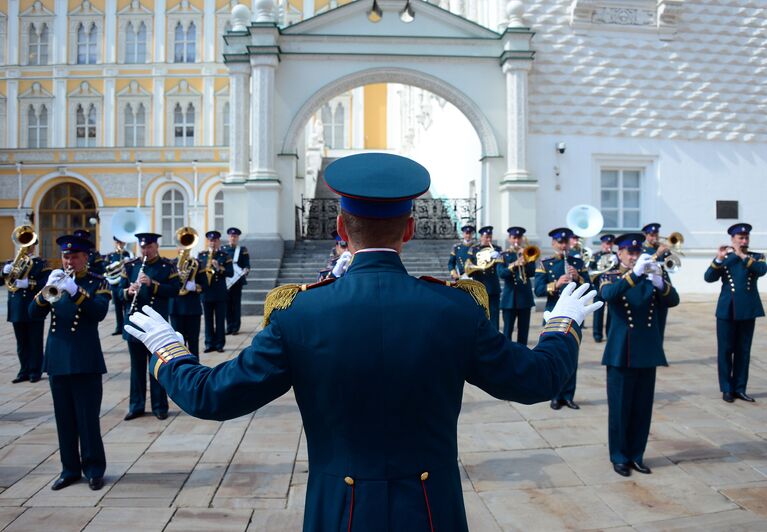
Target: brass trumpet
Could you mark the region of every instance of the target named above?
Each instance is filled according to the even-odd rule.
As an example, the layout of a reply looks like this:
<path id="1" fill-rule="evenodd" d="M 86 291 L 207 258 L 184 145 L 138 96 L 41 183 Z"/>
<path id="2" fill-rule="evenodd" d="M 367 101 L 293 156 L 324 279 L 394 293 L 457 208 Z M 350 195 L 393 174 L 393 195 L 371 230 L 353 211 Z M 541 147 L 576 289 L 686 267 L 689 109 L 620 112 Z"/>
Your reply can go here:
<path id="1" fill-rule="evenodd" d="M 10 292 L 14 292 L 19 289 L 15 285 L 15 281 L 24 278 L 28 275 L 33 263 L 31 257 L 29 256 L 30 248 L 37 243 L 38 237 L 31 225 L 22 225 L 15 228 L 11 235 L 12 239 L 19 249 L 11 265 L 11 270 L 5 278 L 5 284 Z"/>
<path id="2" fill-rule="evenodd" d="M 71 268 L 67 268 L 64 272 L 65 276 L 57 283 L 44 286 L 41 292 L 41 297 L 51 304 L 55 303 L 60 300 L 64 292 L 62 287 L 60 286 L 63 280 L 74 275 L 74 270 Z"/>
<path id="3" fill-rule="evenodd" d="M 539 247 L 534 245 L 529 244 L 528 238 L 524 237 L 524 247 L 514 246 L 513 251 L 517 253 L 518 259 L 522 258 L 523 264 L 517 265 L 513 264 L 508 267 L 511 269 L 520 268 L 520 277 L 523 282 L 527 282 L 527 275 L 525 271 L 525 267 L 527 264 L 536 262 L 541 255 L 541 251 Z"/>

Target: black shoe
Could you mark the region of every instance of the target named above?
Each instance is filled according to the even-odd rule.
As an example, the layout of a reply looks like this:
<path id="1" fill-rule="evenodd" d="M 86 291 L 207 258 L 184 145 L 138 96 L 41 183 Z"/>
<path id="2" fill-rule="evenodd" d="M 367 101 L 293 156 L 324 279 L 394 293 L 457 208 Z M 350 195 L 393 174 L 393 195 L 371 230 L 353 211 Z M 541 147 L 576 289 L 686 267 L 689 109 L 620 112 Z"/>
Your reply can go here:
<path id="1" fill-rule="evenodd" d="M 562 408 L 562 403 L 557 399 L 552 399 L 550 403 L 550 408 L 554 410 L 558 410 Z"/>
<path id="2" fill-rule="evenodd" d="M 116 330 L 111 333 L 112 336 L 122 335 L 122 331 L 120 330 Z M 103 486 L 103 481 L 102 484 Z"/>
<path id="3" fill-rule="evenodd" d="M 29 376 L 25 376 L 19 375 L 11 381 L 13 384 L 22 382 L 29 381 Z"/>
<path id="4" fill-rule="evenodd" d="M 124 416 L 124 420 L 127 421 L 140 417 L 144 416 L 145 412 L 141 411 L 130 412 L 130 411 Z"/>
<path id="5" fill-rule="evenodd" d="M 239 331 L 233 331 L 229 334 L 232 335 L 237 335 Z"/>
<path id="6" fill-rule="evenodd" d="M 571 400 L 565 400 L 564 403 L 568 408 L 576 410 L 580 408 L 578 404 Z"/>
<path id="7" fill-rule="evenodd" d="M 215 350 L 212 348 L 206 347 L 203 351 L 203 353 L 209 353 Z"/>
<path id="8" fill-rule="evenodd" d="M 71 477 L 67 478 L 61 477 L 55 481 L 51 487 L 52 490 L 57 491 L 67 487 L 73 484 L 78 481 L 79 481 L 80 477 Z"/>
<path id="9" fill-rule="evenodd" d="M 629 477 L 631 473 L 631 471 L 628 464 L 618 463 L 614 463 L 616 464 L 613 464 L 614 471 L 620 475 L 625 477 Z"/>
<path id="10" fill-rule="evenodd" d="M 29 378 L 29 382 L 31 383 L 35 383 L 40 381 L 41 380 L 41 376 L 39 375 L 31 375 Z"/>
<path id="11" fill-rule="evenodd" d="M 220 353 L 222 353 L 226 350 L 223 348 L 217 348 L 216 351 Z"/>
<path id="12" fill-rule="evenodd" d="M 638 461 L 634 461 L 630 463 L 631 468 L 632 468 L 638 472 L 644 474 L 651 474 L 652 472 L 650 468 L 646 466 L 643 462 Z"/>
<path id="13" fill-rule="evenodd" d="M 98 477 L 94 478 L 89 479 L 89 486 L 91 490 L 96 491 L 100 490 L 104 486 L 104 482 L 103 477 Z"/>
<path id="14" fill-rule="evenodd" d="M 166 412 L 155 412 L 154 414 L 156 418 L 160 420 L 164 420 L 168 418 L 168 413 Z"/>
<path id="15" fill-rule="evenodd" d="M 725 402 L 732 403 L 734 402 L 734 398 L 732 393 L 730 392 L 724 392 L 722 396 L 722 398 Z"/>
<path id="16" fill-rule="evenodd" d="M 749 402 L 755 402 L 755 399 L 744 392 L 735 392 L 734 396 L 739 399 Z"/>
<path id="17" fill-rule="evenodd" d="M 603 340 L 603 338 L 601 337 L 594 337 L 594 341 L 597 343 L 601 343 Z"/>

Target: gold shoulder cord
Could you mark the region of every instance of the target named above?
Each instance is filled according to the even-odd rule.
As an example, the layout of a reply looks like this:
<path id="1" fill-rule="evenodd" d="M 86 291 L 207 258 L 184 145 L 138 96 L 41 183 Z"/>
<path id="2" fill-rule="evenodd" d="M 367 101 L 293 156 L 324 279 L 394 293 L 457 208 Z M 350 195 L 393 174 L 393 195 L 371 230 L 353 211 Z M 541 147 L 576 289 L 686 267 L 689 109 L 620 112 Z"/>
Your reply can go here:
<path id="1" fill-rule="evenodd" d="M 266 327 L 270 322 L 270 315 L 275 310 L 283 310 L 289 308 L 297 294 L 301 290 L 301 286 L 297 284 L 286 284 L 275 288 L 268 293 L 264 305 L 263 327 Z"/>
<path id="2" fill-rule="evenodd" d="M 489 299 L 487 292 L 483 284 L 474 280 L 459 280 L 455 282 L 455 287 L 469 293 L 476 302 L 483 308 L 488 319 L 490 318 Z"/>

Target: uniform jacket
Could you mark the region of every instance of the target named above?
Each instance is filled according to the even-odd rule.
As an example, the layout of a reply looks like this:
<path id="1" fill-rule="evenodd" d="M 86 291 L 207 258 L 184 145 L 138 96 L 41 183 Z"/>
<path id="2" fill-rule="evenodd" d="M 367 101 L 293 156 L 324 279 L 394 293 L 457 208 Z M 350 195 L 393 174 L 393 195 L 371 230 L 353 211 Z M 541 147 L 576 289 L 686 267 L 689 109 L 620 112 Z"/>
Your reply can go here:
<path id="1" fill-rule="evenodd" d="M 524 271 L 526 279 L 523 280 L 521 268 L 509 268 L 516 261 L 518 256 L 516 252 L 509 250 L 502 254 L 503 263 L 496 264 L 498 276 L 504 280 L 504 284 L 501 296 L 500 309 L 529 309 L 535 305 L 532 289 L 532 280 L 535 275 L 535 262 L 528 262 L 524 267 Z"/>
<path id="2" fill-rule="evenodd" d="M 753 252 L 749 252 L 746 260 L 741 259 L 734 253 L 728 254 L 720 265 L 713 261 L 704 274 L 705 281 L 711 283 L 721 280 L 722 284 L 716 311 L 716 318 L 723 319 L 745 320 L 765 316 L 757 285 L 758 278 L 767 274 L 767 263 L 763 254 Z"/>
<path id="3" fill-rule="evenodd" d="M 617 255 L 614 251 L 606 252 L 600 250 L 593 254 L 591 260 L 588 264 L 588 271 L 593 271 L 597 270 L 599 261 L 603 256 L 608 255 L 612 255 L 616 257 L 616 265 L 619 265 L 619 261 L 617 259 Z M 601 282 L 601 275 L 595 277 L 591 279 L 594 289 L 598 290 L 599 286 L 599 282 Z M 619 266 L 615 266 L 612 270 L 617 270 Z"/>
<path id="4" fill-rule="evenodd" d="M 451 251 L 450 257 L 448 261 L 448 269 L 451 274 L 455 272 L 459 277 L 465 272 L 465 265 L 468 259 L 469 252 L 474 244 L 472 243 L 467 245 L 466 243 L 462 241 L 454 245 Z"/>
<path id="5" fill-rule="evenodd" d="M 207 274 L 202 275 L 200 279 L 200 283 L 202 287 L 202 302 L 208 302 L 225 301 L 229 298 L 225 278 L 233 276 L 233 271 L 232 260 L 225 251 L 220 249 L 215 251 L 213 256 L 218 262 L 219 266 L 212 276 L 209 285 Z M 197 258 L 200 264 L 199 269 L 203 274 L 208 262 L 208 250 L 199 253 Z"/>
<path id="6" fill-rule="evenodd" d="M 674 287 L 665 278 L 663 290 L 656 289 L 646 276 L 637 276 L 630 270 L 620 268 L 601 275 L 600 283 L 600 296 L 607 303 L 611 317 L 611 323 L 602 362 L 603 365 L 619 367 L 644 368 L 668 365 L 664 352 L 658 313 L 662 309 L 673 307 L 679 304 L 679 297 Z"/>
<path id="7" fill-rule="evenodd" d="M 136 309 L 140 310 L 144 305 L 149 305 L 157 312 L 167 319 L 169 312 L 169 300 L 178 293 L 180 286 L 177 271 L 171 260 L 159 256 L 145 263 L 144 273 L 152 280 L 151 285 L 141 285 L 137 298 Z M 135 282 L 137 278 L 142 265 L 142 258 L 136 258 L 126 263 L 120 283 L 120 297 L 126 302 L 125 309 L 126 324 L 128 321 L 133 295 L 128 294 L 128 289 L 131 283 Z M 129 341 L 139 341 L 123 331 L 123 338 Z"/>
<path id="8" fill-rule="evenodd" d="M 98 324 L 107 316 L 111 294 L 107 281 L 102 277 L 88 270 L 76 275 L 75 280 L 79 290 L 73 298 L 65 291 L 59 301 L 52 304 L 43 299 L 39 291 L 29 306 L 29 314 L 43 320 L 47 314 L 51 312 L 51 321 L 45 349 L 43 370 L 50 375 L 66 375 L 91 373 L 100 374 L 107 373 L 99 337 Z"/>
<path id="9" fill-rule="evenodd" d="M 541 259 L 540 267 L 536 269 L 534 291 L 535 295 L 539 297 L 547 297 L 545 310 L 551 310 L 558 300 L 560 291 L 565 285 L 559 288 L 556 287 L 556 283 L 560 276 L 564 275 L 566 271 L 565 260 L 557 255 Z M 580 275 L 574 280 L 579 286 L 585 282 L 589 282 L 589 276 L 584 263 L 581 259 L 568 255 L 567 262 L 573 266 Z"/>
<path id="10" fill-rule="evenodd" d="M 495 259 L 496 263 L 490 267 L 484 272 L 477 272 L 470 275 L 471 279 L 481 282 L 484 286 L 489 296 L 497 296 L 501 294 L 500 281 L 496 270 L 497 264 L 502 263 L 503 258 Z M 476 254 L 488 246 L 475 245 L 470 248 L 468 254 L 467 261 L 476 265 Z M 496 245 L 492 245 L 492 249 L 501 253 L 503 249 Z"/>
<path id="11" fill-rule="evenodd" d="M 33 263 L 26 278 L 30 281 L 27 289 L 18 289 L 15 291 L 8 291 L 7 308 L 7 322 L 18 323 L 33 321 L 42 321 L 45 317 L 34 317 L 29 314 L 29 305 L 33 300 L 35 295 L 46 283 L 51 270 L 44 259 L 37 257 L 32 258 Z M 5 275 L 0 274 L 0 278 L 4 283 L 5 279 Z"/>
<path id="12" fill-rule="evenodd" d="M 293 388 L 307 434 L 309 470 L 304 522 L 304 531 L 347 530 L 350 513 L 354 531 L 429 531 L 429 514 L 436 530 L 467 530 L 457 457 L 457 424 L 465 381 L 473 384 L 500 399 L 531 403 L 553 398 L 576 367 L 579 327 L 566 318 L 546 328 L 535 350 L 510 342 L 489 323 L 484 310 L 464 290 L 410 277 L 395 252 L 358 253 L 344 276 L 309 289 L 294 288 L 295 298 L 266 317 L 267 323 L 248 348 L 233 359 L 212 369 L 198 364 L 179 343 L 170 344 L 151 357 L 150 367 L 169 394 L 188 414 L 209 419 L 231 419 L 252 412 Z M 327 320 L 328 315 L 344 316 L 344 320 Z"/>
<path id="13" fill-rule="evenodd" d="M 190 280 L 195 281 L 196 285 L 195 290 L 183 295 L 178 294 L 170 299 L 169 314 L 179 316 L 198 316 L 202 315 L 201 297 L 202 287 L 202 277 L 205 274 L 200 272 L 199 267 L 195 278 Z M 178 258 L 172 260 L 174 267 L 177 267 Z M 182 287 L 179 284 L 179 291 Z"/>
<path id="14" fill-rule="evenodd" d="M 106 271 L 106 264 L 101 254 L 97 251 L 92 249 L 88 253 L 88 269 L 93 272 L 99 275 L 103 276 Z"/>
<path id="15" fill-rule="evenodd" d="M 243 269 L 250 269 L 250 261 L 248 249 L 244 246 L 240 246 L 240 253 L 236 264 Z M 222 246 L 221 249 L 234 261 L 235 248 L 228 244 Z M 243 276 L 232 287 L 240 287 L 247 284 L 247 276 Z"/>

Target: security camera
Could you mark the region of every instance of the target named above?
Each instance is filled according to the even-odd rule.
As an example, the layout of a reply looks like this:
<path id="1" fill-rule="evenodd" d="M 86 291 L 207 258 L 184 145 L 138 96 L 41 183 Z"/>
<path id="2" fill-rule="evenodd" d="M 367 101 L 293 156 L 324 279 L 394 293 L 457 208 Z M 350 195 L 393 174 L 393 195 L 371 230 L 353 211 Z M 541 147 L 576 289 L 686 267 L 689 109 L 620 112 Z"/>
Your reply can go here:
<path id="1" fill-rule="evenodd" d="M 563 142 L 558 142 L 556 145 L 556 149 L 560 154 L 564 154 L 566 150 L 566 144 Z"/>

